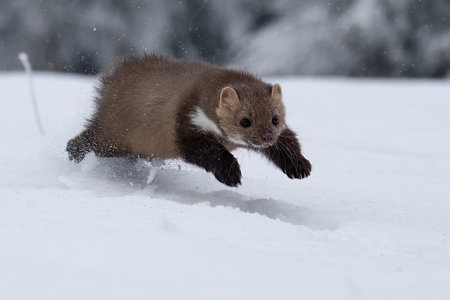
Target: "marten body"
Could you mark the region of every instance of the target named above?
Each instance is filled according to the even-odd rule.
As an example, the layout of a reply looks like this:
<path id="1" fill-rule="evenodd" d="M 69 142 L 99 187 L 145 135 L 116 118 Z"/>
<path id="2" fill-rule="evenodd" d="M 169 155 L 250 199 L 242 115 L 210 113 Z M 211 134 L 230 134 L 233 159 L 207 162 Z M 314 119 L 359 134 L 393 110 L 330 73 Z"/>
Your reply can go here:
<path id="1" fill-rule="evenodd" d="M 285 110 L 281 97 L 281 89 L 278 84 L 270 85 L 247 73 L 223 68 L 209 64 L 167 59 L 163 57 L 152 55 L 140 57 L 130 58 L 117 65 L 112 72 L 104 76 L 101 81 L 96 111 L 83 132 L 68 143 L 67 148 L 70 160 L 81 161 L 88 152 L 92 151 L 99 156 L 138 156 L 154 159 L 181 158 L 214 174 L 219 181 L 230 186 L 236 186 L 241 183 L 241 174 L 239 164 L 230 152 L 238 146 L 258 151 L 263 154 L 291 178 L 304 178 L 310 174 L 311 164 L 301 153 L 300 146 L 294 133 L 285 125 Z"/>

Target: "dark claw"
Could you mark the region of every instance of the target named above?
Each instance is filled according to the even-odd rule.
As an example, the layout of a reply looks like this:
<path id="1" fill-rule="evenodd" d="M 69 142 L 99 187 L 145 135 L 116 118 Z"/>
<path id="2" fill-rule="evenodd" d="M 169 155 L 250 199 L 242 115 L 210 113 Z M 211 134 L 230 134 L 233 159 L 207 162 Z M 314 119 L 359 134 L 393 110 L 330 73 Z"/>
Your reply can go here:
<path id="1" fill-rule="evenodd" d="M 287 175 L 289 178 L 294 179 L 294 178 L 301 179 L 308 177 L 310 175 L 312 168 L 311 164 L 306 158 L 302 157 L 297 160 L 297 163 L 293 162 L 289 165 L 287 166 L 286 170 L 283 170 Z"/>
<path id="2" fill-rule="evenodd" d="M 241 176 L 242 178 L 240 167 L 236 159 L 234 157 L 232 161 L 227 164 L 223 164 L 223 166 L 222 167 L 218 167 L 214 172 L 214 174 L 217 180 L 229 186 L 234 187 L 235 187 L 241 184 Z"/>

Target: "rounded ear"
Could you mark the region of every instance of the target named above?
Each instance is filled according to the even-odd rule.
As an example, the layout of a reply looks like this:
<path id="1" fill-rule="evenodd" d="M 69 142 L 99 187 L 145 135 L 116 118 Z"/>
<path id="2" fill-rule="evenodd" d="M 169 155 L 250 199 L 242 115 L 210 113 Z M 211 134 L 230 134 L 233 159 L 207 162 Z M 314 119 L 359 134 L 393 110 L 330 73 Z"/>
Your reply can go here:
<path id="1" fill-rule="evenodd" d="M 272 90 L 271 96 L 274 100 L 278 100 L 281 101 L 282 97 L 282 95 L 281 86 L 277 83 L 273 85 Z"/>
<path id="2" fill-rule="evenodd" d="M 219 105 L 220 107 L 224 107 L 229 109 L 232 110 L 238 106 L 239 102 L 239 98 L 236 92 L 233 88 L 229 87 L 224 87 L 226 88 L 223 88 L 220 94 L 220 101 Z"/>

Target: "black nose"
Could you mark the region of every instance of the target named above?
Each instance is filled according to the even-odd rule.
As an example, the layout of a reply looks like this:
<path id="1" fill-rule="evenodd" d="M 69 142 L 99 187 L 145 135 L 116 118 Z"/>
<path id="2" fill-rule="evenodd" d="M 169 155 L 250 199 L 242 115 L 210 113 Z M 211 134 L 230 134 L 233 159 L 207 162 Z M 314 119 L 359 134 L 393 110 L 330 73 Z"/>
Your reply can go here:
<path id="1" fill-rule="evenodd" d="M 274 136 L 272 132 L 270 131 L 268 131 L 264 133 L 263 132 L 262 139 L 265 142 L 269 142 L 273 140 L 274 138 Z"/>

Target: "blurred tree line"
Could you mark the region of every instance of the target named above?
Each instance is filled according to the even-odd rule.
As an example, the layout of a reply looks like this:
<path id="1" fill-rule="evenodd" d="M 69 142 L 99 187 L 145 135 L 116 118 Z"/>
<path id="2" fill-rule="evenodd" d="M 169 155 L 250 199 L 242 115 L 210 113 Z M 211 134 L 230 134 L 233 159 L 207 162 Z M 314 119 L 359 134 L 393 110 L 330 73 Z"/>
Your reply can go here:
<path id="1" fill-rule="evenodd" d="M 0 0 L 0 70 L 20 69 L 16 56 L 19 51 L 26 51 L 36 69 L 74 72 L 92 74 L 106 68 L 121 57 L 146 52 L 151 52 L 189 59 L 200 59 L 224 65 L 242 68 L 267 75 L 340 75 L 363 76 L 407 76 L 442 77 L 450 73 L 450 1 L 446 0 L 289 0 L 269 1 L 247 0 L 185 0 L 181 1 L 143 0 L 120 1 L 114 0 Z"/>

